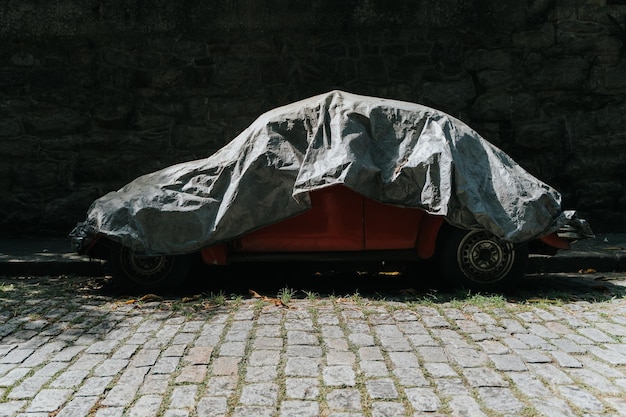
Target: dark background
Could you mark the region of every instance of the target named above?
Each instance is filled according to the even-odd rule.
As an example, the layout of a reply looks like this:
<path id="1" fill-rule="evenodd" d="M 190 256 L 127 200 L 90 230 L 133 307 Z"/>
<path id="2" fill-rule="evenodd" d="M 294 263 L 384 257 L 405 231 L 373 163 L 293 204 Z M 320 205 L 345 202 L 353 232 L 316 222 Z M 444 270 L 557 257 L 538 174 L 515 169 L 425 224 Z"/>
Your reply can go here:
<path id="1" fill-rule="evenodd" d="M 442 110 L 464 121 L 519 162 L 525 169 L 562 192 L 564 209 L 577 209 L 597 232 L 626 232 L 626 0 L 315 0 L 3 0 L 0 7 L 0 233 L 9 236 L 28 234 L 66 235 L 77 221 L 82 221 L 91 202 L 108 191 L 115 190 L 137 176 L 177 162 L 206 157 L 236 136 L 261 113 L 280 105 L 334 89 L 422 103 Z"/>

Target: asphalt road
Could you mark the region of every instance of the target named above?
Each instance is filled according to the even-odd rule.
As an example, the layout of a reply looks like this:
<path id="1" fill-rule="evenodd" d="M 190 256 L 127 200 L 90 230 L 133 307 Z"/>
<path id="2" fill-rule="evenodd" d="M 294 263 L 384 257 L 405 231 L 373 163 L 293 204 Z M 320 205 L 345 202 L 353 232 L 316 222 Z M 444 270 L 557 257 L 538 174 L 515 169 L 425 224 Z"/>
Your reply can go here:
<path id="1" fill-rule="evenodd" d="M 276 280 L 265 280 L 268 271 L 251 270 L 215 277 L 196 275 L 194 283 L 179 293 L 159 297 L 148 294 L 125 294 L 116 290 L 105 276 L 78 276 L 0 277 L 0 416 L 89 416 L 100 417 L 123 416 L 281 416 L 374 416 L 626 416 L 626 273 L 530 274 L 518 290 L 504 295 L 482 295 L 436 288 L 436 278 L 424 271 L 424 279 L 410 281 L 394 275 L 331 274 L 303 280 L 299 272 L 274 269 Z"/>

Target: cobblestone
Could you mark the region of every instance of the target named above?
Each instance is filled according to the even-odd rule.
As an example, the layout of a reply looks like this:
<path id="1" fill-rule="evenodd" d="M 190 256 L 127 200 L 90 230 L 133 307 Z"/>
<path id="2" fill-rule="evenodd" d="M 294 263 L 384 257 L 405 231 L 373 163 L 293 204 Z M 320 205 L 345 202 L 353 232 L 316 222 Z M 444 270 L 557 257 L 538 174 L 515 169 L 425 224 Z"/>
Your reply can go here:
<path id="1" fill-rule="evenodd" d="M 282 417 L 307 416 L 361 417 L 470 415 L 475 416 L 511 415 L 562 416 L 623 416 L 626 403 L 626 297 L 598 301 L 568 301 L 538 305 L 507 301 L 504 306 L 450 302 L 429 304 L 325 298 L 292 300 L 288 309 L 246 298 L 219 306 L 176 311 L 165 301 L 128 305 L 109 295 L 76 300 L 71 312 L 62 297 L 37 297 L 0 328 L 0 416 L 149 416 L 182 417 L 195 416 Z"/>

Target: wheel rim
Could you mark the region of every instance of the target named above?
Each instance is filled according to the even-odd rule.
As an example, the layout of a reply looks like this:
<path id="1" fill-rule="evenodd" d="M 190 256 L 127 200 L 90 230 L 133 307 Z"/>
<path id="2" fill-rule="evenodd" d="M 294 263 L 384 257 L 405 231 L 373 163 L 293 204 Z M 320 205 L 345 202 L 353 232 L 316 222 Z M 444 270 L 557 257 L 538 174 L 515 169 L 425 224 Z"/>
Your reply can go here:
<path id="1" fill-rule="evenodd" d="M 166 277 L 172 269 L 173 266 L 172 257 L 168 256 L 143 256 L 135 254 L 130 250 L 124 247 L 120 254 L 121 265 L 126 275 L 136 282 L 142 284 L 151 284 L 158 283 Z"/>
<path id="2" fill-rule="evenodd" d="M 457 253 L 457 261 L 460 268 L 464 275 L 471 280 L 480 283 L 492 283 L 500 280 L 506 276 L 512 269 L 515 258 L 515 253 L 514 246 L 510 243 L 500 242 L 491 234 L 485 231 L 474 231 L 467 234 L 462 240 L 459 245 Z"/>

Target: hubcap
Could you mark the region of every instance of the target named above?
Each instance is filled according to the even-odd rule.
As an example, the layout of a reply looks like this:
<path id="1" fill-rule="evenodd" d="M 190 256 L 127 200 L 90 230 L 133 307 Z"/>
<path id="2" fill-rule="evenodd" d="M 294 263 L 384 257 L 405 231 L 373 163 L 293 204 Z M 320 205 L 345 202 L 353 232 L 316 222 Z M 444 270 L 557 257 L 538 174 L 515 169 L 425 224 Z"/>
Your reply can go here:
<path id="1" fill-rule="evenodd" d="M 467 234 L 462 240 L 458 248 L 457 255 L 457 261 L 464 275 L 475 282 L 484 283 L 490 283 L 495 282 L 505 277 L 511 270 L 515 257 L 514 246 L 510 243 L 500 242 L 492 235 L 485 231 L 474 231 Z"/>
<path id="2" fill-rule="evenodd" d="M 169 271 L 172 267 L 171 257 L 165 256 L 143 256 L 135 254 L 131 250 L 124 248 L 120 254 L 121 260 L 121 264 L 127 275 L 137 282 L 144 283 L 152 283 L 160 281 Z"/>

